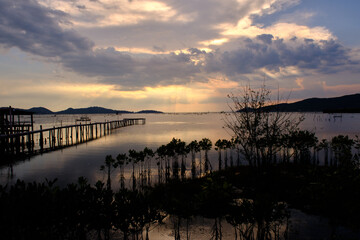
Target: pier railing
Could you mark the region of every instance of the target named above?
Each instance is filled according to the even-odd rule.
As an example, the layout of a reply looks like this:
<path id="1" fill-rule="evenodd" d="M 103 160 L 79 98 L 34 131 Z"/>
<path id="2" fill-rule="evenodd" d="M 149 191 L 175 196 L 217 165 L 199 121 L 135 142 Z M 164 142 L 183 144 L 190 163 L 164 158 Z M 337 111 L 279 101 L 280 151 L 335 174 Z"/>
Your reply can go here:
<path id="1" fill-rule="evenodd" d="M 142 125 L 146 122 L 145 118 L 133 118 L 127 119 L 113 121 L 90 123 L 69 125 L 44 129 L 40 125 L 40 130 L 31 131 L 0 135 L 0 157 L 9 158 L 19 156 L 27 156 L 56 150 L 90 141 L 101 137 L 110 134 L 113 129 L 115 129 L 133 125 Z M 1 165 L 1 158 L 0 163 Z"/>

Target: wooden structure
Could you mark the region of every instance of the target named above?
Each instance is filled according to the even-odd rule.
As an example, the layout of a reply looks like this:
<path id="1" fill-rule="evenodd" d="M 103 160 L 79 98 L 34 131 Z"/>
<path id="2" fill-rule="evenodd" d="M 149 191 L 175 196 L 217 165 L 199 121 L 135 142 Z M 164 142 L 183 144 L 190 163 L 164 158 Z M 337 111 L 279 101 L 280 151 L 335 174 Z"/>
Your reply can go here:
<path id="1" fill-rule="evenodd" d="M 0 108 L 0 135 L 10 135 L 10 134 L 26 132 L 33 131 L 33 113 L 25 110 L 16 109 L 11 107 L 5 108 Z"/>
<path id="2" fill-rule="evenodd" d="M 113 129 L 134 125 L 142 125 L 146 122 L 145 118 L 135 118 L 133 119 L 127 119 L 112 121 L 80 124 L 42 129 L 42 125 L 39 130 L 33 130 L 32 124 L 28 131 L 16 131 L 10 132 L 8 131 L 0 134 L 0 157 L 9 160 L 14 158 L 33 155 L 56 150 L 75 145 L 96 139 L 106 135 L 110 134 Z"/>

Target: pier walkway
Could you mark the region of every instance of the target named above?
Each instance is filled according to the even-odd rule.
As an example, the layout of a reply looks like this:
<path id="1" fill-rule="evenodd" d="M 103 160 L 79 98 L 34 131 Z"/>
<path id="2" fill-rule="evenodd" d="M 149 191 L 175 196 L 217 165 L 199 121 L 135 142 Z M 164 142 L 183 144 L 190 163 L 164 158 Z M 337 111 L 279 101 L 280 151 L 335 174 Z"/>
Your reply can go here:
<path id="1" fill-rule="evenodd" d="M 40 130 L 21 132 L 10 134 L 4 134 L 0 135 L 0 164 L 4 163 L 4 161 L 19 157 L 30 156 L 60 149 L 84 143 L 110 134 L 113 129 L 115 129 L 133 125 L 142 125 L 146 123 L 146 118 L 133 118 L 127 119 L 103 122 L 79 124 L 43 129 L 40 125 Z"/>

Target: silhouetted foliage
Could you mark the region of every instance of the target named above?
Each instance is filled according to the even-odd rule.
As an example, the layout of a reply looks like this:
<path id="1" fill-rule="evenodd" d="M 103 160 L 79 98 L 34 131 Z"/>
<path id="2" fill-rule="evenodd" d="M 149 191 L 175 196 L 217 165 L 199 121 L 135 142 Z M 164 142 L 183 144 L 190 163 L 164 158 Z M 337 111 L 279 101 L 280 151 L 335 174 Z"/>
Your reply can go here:
<path id="1" fill-rule="evenodd" d="M 239 96 L 232 94 L 228 96 L 232 102 L 232 106 L 229 104 L 230 113 L 225 115 L 224 119 L 226 127 L 232 131 L 233 135 L 240 147 L 240 151 L 251 166 L 259 166 L 270 164 L 276 160 L 277 155 L 281 149 L 281 144 L 279 144 L 282 135 L 291 133 L 296 130 L 303 118 L 295 118 L 289 113 L 274 109 L 270 112 L 269 108 L 264 107 L 275 105 L 281 100 L 278 98 L 277 102 L 273 103 L 270 97 L 271 92 L 264 86 L 257 90 L 253 89 L 248 85 Z"/>

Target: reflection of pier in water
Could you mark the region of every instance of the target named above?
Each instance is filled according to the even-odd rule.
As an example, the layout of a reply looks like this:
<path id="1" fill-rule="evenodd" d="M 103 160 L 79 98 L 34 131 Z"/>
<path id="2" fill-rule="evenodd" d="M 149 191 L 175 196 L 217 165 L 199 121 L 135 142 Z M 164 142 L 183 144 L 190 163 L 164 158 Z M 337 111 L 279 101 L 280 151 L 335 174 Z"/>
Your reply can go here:
<path id="1" fill-rule="evenodd" d="M 134 118 L 132 119 L 127 119 L 103 122 L 79 124 L 43 129 L 41 125 L 39 130 L 33 130 L 33 123 L 26 125 L 30 125 L 24 128 L 19 119 L 19 121 L 16 127 L 9 125 L 3 128 L 0 137 L 0 156 L 10 159 L 15 158 L 39 154 L 76 145 L 90 141 L 110 134 L 113 129 L 115 129 L 133 125 L 140 125 L 145 124 L 145 118 Z M 31 116 L 32 120 L 32 114 L 27 114 Z"/>

